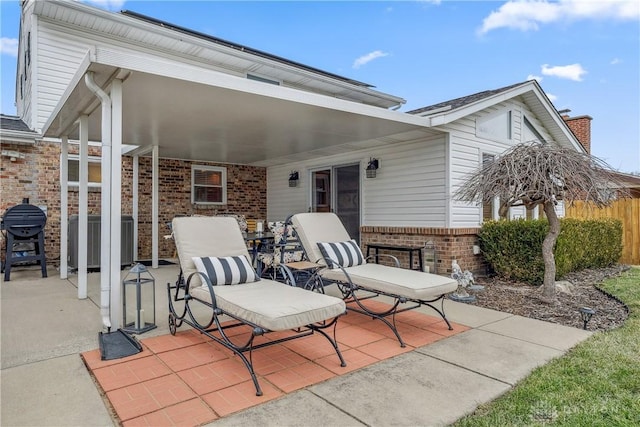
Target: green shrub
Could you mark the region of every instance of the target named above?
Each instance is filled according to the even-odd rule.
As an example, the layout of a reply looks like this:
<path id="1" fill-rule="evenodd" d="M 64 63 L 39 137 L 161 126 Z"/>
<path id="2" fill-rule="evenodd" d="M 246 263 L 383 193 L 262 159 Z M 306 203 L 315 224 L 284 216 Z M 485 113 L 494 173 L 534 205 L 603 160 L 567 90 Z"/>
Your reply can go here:
<path id="1" fill-rule="evenodd" d="M 548 220 L 521 220 L 511 221 L 491 221 L 484 224 L 479 233 L 480 244 L 484 257 L 496 273 L 508 279 L 521 281 L 532 284 L 541 284 L 544 276 L 544 262 L 542 256 L 542 243 L 548 231 Z M 620 221 L 611 219 L 583 220 L 565 218 L 561 220 L 561 231 L 554 250 L 556 265 L 556 278 L 560 278 L 570 272 L 590 268 L 600 268 L 616 264 L 621 256 L 622 248 L 622 225 Z"/>

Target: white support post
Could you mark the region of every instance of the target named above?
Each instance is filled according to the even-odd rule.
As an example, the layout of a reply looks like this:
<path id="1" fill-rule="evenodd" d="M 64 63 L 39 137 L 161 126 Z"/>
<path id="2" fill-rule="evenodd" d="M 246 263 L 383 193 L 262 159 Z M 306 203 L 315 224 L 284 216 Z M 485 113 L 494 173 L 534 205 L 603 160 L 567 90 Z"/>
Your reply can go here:
<path id="1" fill-rule="evenodd" d="M 111 277 L 111 293 L 110 314 L 112 327 L 120 327 L 122 320 L 122 304 L 121 300 L 122 284 L 120 279 L 121 263 L 121 231 L 122 211 L 121 207 L 122 175 L 122 80 L 115 79 L 112 83 L 110 96 L 112 113 L 111 120 L 111 213 L 111 243 L 110 247 L 111 253 L 110 261 Z"/>
<path id="2" fill-rule="evenodd" d="M 78 210 L 78 240 L 77 244 L 78 252 L 77 269 L 78 279 L 78 299 L 87 299 L 87 289 L 88 275 L 87 271 L 88 259 L 87 255 L 88 253 L 88 147 L 89 117 L 83 114 L 79 119 L 80 154 L 79 167 L 79 187 Z"/>
<path id="3" fill-rule="evenodd" d="M 133 166 L 132 199 L 132 206 L 133 228 L 133 249 L 134 261 L 139 259 L 138 250 L 138 225 L 139 207 L 138 203 L 139 195 L 138 187 L 139 183 L 139 156 L 135 155 L 133 158 Z"/>
<path id="4" fill-rule="evenodd" d="M 158 268 L 158 263 L 159 231 L 158 229 L 159 213 L 159 147 L 154 144 L 152 152 L 152 268 Z"/>
<path id="5" fill-rule="evenodd" d="M 61 189 L 60 204 L 60 279 L 68 279 L 68 136 L 63 136 L 61 140 L 60 173 L 60 185 Z"/>

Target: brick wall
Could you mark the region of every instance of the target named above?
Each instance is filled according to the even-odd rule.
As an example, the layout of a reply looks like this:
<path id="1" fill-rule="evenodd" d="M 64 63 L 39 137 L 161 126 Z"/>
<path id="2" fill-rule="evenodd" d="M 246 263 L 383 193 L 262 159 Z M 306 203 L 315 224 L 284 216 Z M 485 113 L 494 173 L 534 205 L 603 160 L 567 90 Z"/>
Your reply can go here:
<path id="1" fill-rule="evenodd" d="M 561 116 L 574 134 L 578 140 L 584 147 L 587 153 L 591 154 L 591 123 L 592 117 L 587 115 L 572 117 L 566 115 Z"/>
<path id="2" fill-rule="evenodd" d="M 266 169 L 258 167 L 165 159 L 160 159 L 159 164 L 159 257 L 172 257 L 174 252 L 173 241 L 161 238 L 170 231 L 165 225 L 176 215 L 204 214 L 209 215 L 229 213 L 245 214 L 248 218 L 266 219 Z M 58 266 L 60 241 L 60 182 L 59 173 L 60 143 L 38 142 L 33 146 L 2 144 L 2 149 L 17 151 L 25 154 L 25 158 L 11 162 L 9 158 L 2 157 L 0 165 L 0 213 L 4 213 L 7 208 L 22 202 L 23 198 L 28 197 L 31 204 L 47 207 L 47 224 L 45 228 L 45 248 L 48 264 Z M 208 207 L 191 205 L 191 167 L 193 163 L 227 167 L 227 205 Z M 152 251 L 151 244 L 151 158 L 139 158 L 139 227 L 138 231 L 139 259 L 150 259 Z M 122 215 L 131 215 L 133 203 L 133 174 L 132 170 L 133 158 L 124 156 L 123 160 L 122 177 Z M 101 193 L 99 188 L 89 188 L 88 201 L 88 211 L 90 215 L 100 215 Z M 78 187 L 69 187 L 69 215 L 78 214 Z M 100 156 L 100 148 L 90 147 L 89 156 Z M 69 154 L 77 154 L 77 146 L 69 145 Z M 4 240 L 1 246 L 4 260 Z"/>
<path id="3" fill-rule="evenodd" d="M 361 247 L 366 255 L 367 244 L 375 242 L 385 244 L 403 246 L 424 246 L 428 242 L 432 242 L 435 246 L 437 268 L 434 273 L 444 275 L 450 275 L 452 259 L 456 259 L 463 270 L 469 270 L 478 275 L 485 275 L 488 267 L 482 256 L 473 254 L 473 246 L 478 244 L 477 228 L 452 229 L 440 228 L 405 227 L 390 227 L 362 226 L 361 231 Z M 381 254 L 386 253 L 396 256 L 399 260 L 402 266 L 408 266 L 409 260 L 409 254 L 405 252 L 380 250 Z M 414 256 L 414 269 L 418 265 Z M 383 263 L 382 257 L 379 262 Z"/>

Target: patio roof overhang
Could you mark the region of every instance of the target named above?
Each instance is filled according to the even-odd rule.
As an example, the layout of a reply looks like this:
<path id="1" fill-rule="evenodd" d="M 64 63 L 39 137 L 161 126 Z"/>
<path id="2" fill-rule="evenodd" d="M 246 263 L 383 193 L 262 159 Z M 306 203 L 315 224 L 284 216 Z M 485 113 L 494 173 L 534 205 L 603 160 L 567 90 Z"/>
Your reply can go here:
<path id="1" fill-rule="evenodd" d="M 150 147 L 159 146 L 159 157 L 267 166 L 282 164 L 385 144 L 419 139 L 441 133 L 429 127 L 428 119 L 368 105 L 255 81 L 203 68 L 197 65 L 154 57 L 144 58 L 99 49 L 88 53 L 58 105 L 43 129 L 44 136 L 78 138 L 77 120 L 82 115 L 89 115 L 89 140 L 100 141 L 101 105 L 84 83 L 84 74 L 92 72 L 96 83 L 108 93 L 113 79 L 122 79 L 122 144 L 139 146 L 139 152 L 148 152 Z"/>
<path id="2" fill-rule="evenodd" d="M 102 128 L 111 129 L 102 151 L 101 252 L 101 310 L 106 330 L 119 324 L 121 299 L 120 268 L 121 162 L 119 151 L 124 144 L 138 146 L 131 154 L 152 155 L 152 267 L 158 267 L 158 224 L 159 220 L 158 173 L 158 157 L 254 165 L 266 167 L 399 142 L 417 140 L 442 133 L 428 127 L 428 119 L 355 102 L 255 81 L 224 73 L 189 61 L 97 48 L 85 56 L 42 131 L 43 137 L 102 141 Z M 79 297 L 86 296 L 86 270 L 79 273 L 83 285 L 78 287 Z M 80 136 L 79 119 L 86 116 L 88 136 Z M 80 207 L 81 219 L 87 215 L 86 203 Z M 101 111 L 110 103 L 112 114 Z M 78 240 L 83 242 L 86 231 L 85 226 Z M 87 87 L 87 75 L 91 84 L 93 91 Z M 100 102 L 94 92 L 104 98 Z M 102 124 L 103 117 L 111 123 Z M 66 197 L 61 204 L 66 207 Z"/>

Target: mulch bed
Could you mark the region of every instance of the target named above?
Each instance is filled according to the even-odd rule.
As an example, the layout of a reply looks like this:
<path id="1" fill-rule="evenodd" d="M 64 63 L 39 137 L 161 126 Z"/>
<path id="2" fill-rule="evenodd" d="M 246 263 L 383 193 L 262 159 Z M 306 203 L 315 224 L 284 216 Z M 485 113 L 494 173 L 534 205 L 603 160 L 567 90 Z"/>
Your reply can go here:
<path id="1" fill-rule="evenodd" d="M 603 331 L 613 329 L 622 325 L 628 316 L 628 309 L 623 303 L 597 289 L 595 285 L 601 283 L 607 278 L 617 276 L 629 266 L 617 266 L 612 268 L 594 269 L 589 269 L 568 274 L 564 279 L 572 284 L 571 294 L 557 292 L 557 300 L 550 304 L 544 302 L 541 298 L 541 287 L 511 281 L 496 277 L 476 277 L 476 283 L 485 286 L 485 290 L 468 292 L 478 298 L 474 305 L 522 316 L 579 328 L 584 327 L 578 311 L 582 307 L 589 307 L 595 310 L 595 314 L 589 322 L 587 328 L 591 331 Z"/>

